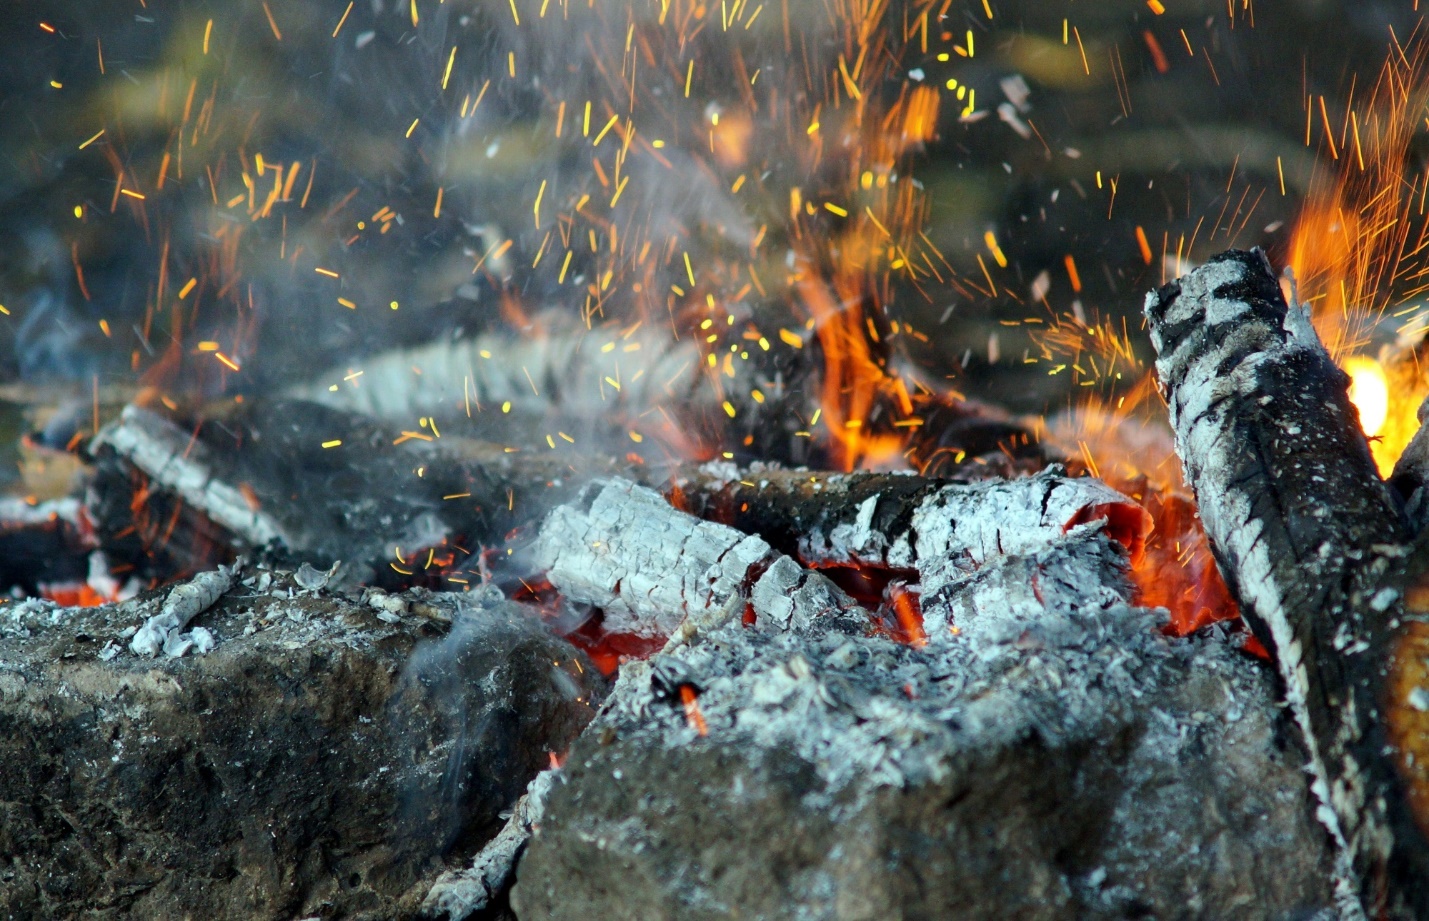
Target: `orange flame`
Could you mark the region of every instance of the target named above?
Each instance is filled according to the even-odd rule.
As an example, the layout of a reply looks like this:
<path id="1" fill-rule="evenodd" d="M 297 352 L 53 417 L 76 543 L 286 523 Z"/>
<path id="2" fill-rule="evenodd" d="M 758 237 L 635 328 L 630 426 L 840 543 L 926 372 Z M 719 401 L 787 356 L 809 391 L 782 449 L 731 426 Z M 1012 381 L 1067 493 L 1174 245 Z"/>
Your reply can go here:
<path id="1" fill-rule="evenodd" d="M 1426 327 L 1426 311 L 1409 306 L 1429 291 L 1429 268 L 1422 255 L 1429 247 L 1429 222 L 1426 218 L 1429 168 L 1412 174 L 1406 168 L 1415 134 L 1429 104 L 1429 83 L 1423 79 L 1429 46 L 1419 34 L 1404 44 L 1395 39 L 1368 99 L 1356 106 L 1351 92 L 1338 138 L 1332 135 L 1333 121 L 1323 99 L 1306 101 L 1318 118 L 1333 167 L 1315 175 L 1290 243 L 1288 262 L 1322 340 L 1355 381 L 1352 393 L 1381 473 L 1386 476 L 1418 428 L 1416 410 L 1429 391 L 1429 381 L 1414 361 L 1394 361 L 1389 346 L 1375 347 L 1372 336 L 1391 319 L 1396 321 L 1401 346 L 1421 340 Z"/>

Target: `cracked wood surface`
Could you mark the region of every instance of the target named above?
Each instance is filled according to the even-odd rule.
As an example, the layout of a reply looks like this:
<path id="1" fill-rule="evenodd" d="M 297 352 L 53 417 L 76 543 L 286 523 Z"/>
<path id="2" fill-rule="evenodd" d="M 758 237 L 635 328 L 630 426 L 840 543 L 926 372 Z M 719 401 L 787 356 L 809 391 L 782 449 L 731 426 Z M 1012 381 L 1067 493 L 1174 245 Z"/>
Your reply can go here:
<path id="1" fill-rule="evenodd" d="M 646 636 L 678 636 L 676 631 L 741 616 L 748 604 L 757 618 L 796 630 L 828 615 L 865 622 L 868 616 L 836 585 L 774 550 L 765 540 L 718 523 L 704 521 L 670 506 L 658 492 L 616 477 L 590 485 L 578 501 L 557 507 L 547 516 L 534 546 L 535 562 L 569 599 L 603 608 L 607 630 Z"/>

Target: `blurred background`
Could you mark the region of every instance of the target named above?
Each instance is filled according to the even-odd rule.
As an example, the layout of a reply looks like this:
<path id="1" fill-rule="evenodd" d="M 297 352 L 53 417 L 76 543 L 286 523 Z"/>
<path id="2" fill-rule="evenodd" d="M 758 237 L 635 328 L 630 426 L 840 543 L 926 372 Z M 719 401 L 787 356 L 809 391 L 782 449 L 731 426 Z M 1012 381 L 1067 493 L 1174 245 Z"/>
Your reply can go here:
<path id="1" fill-rule="evenodd" d="M 63 492 L 67 471 L 44 452 L 72 447 L 131 399 L 174 407 L 303 389 L 338 391 L 380 364 L 411 370 L 373 387 L 426 388 L 415 353 L 435 341 L 562 334 L 559 319 L 616 343 L 638 325 L 680 338 L 727 335 L 700 360 L 798 349 L 821 320 L 820 291 L 864 304 L 871 341 L 897 335 L 899 356 L 927 387 L 1034 416 L 1054 416 L 1084 404 L 1154 406 L 1139 311 L 1146 292 L 1223 248 L 1265 246 L 1277 266 L 1290 263 L 1341 352 L 1366 352 L 1417 333 L 1426 120 L 1420 17 L 1415 0 L 937 0 L 765 0 L 229 0 L 5 3 L 0 80 L 0 475 L 12 495 Z M 487 435 L 462 382 L 407 425 Z M 798 364 L 774 365 L 762 377 L 789 385 Z"/>

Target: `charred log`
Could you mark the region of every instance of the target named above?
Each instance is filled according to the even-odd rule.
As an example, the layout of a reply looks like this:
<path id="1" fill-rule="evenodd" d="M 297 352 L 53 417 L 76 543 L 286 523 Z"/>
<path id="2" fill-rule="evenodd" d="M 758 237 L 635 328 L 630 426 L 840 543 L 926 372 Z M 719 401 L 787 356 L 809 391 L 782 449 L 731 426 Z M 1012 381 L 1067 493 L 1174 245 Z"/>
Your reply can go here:
<path id="1" fill-rule="evenodd" d="M 84 584 L 88 573 L 90 555 L 97 547 L 95 536 L 80 502 L 74 499 L 53 500 L 33 506 L 19 499 L 0 500 L 0 586 L 17 588 L 29 595 L 39 595 L 44 588 L 57 585 Z"/>
<path id="2" fill-rule="evenodd" d="M 1300 305 L 1289 306 L 1262 252 L 1226 252 L 1190 275 L 1147 296 L 1146 312 L 1183 464 L 1218 560 L 1251 628 L 1275 657 L 1287 700 L 1306 743 L 1319 817 L 1336 846 L 1336 902 L 1345 918 L 1422 916 L 1429 911 L 1429 891 L 1422 886 L 1429 859 L 1392 762 L 1414 762 L 1414 752 L 1385 725 L 1414 709 L 1413 679 L 1399 680 L 1398 656 L 1411 656 L 1418 617 L 1401 602 L 1415 566 L 1407 566 L 1409 531 L 1399 509 L 1379 477 L 1347 394 L 1348 379 L 1332 362 Z"/>
<path id="3" fill-rule="evenodd" d="M 128 407 L 117 422 L 103 430 L 91 448 L 97 465 L 87 504 L 104 547 L 150 576 L 163 579 L 225 561 L 241 551 L 267 550 L 278 560 L 327 566 L 343 560 L 352 579 L 391 587 L 427 583 L 458 589 L 486 575 L 481 549 L 503 545 L 513 530 L 533 522 L 574 489 L 568 465 L 539 454 L 391 429 L 366 417 L 311 403 L 254 401 L 240 406 L 230 405 L 182 422 L 136 407 Z"/>
<path id="4" fill-rule="evenodd" d="M 958 482 L 907 475 L 867 474 L 825 474 L 760 467 L 737 470 L 723 465 L 709 465 L 673 481 L 669 488 L 674 499 L 695 514 L 765 538 L 780 551 L 839 580 L 841 573 L 861 581 L 856 594 L 877 596 L 890 580 L 902 579 L 918 588 L 925 613 L 940 608 L 947 593 L 979 569 L 1004 556 L 1024 554 L 1053 545 L 1077 525 L 1105 519 L 1107 532 L 1136 559 L 1145 543 L 1150 520 L 1139 505 L 1096 479 L 1068 478 L 1055 466 L 1025 479 Z"/>

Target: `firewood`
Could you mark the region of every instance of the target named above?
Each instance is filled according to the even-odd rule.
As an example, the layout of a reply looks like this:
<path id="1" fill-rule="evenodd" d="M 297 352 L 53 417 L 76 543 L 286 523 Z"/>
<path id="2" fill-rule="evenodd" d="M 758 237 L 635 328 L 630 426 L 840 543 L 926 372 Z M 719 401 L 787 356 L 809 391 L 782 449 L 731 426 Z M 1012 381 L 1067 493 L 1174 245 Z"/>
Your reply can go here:
<path id="1" fill-rule="evenodd" d="M 93 531 L 84 515 L 82 502 L 73 498 L 56 499 L 34 505 L 17 498 L 2 498 L 0 502 L 0 584 L 17 587 L 29 595 L 37 595 L 43 586 L 83 584 L 86 578 L 90 555 L 98 548 Z"/>
<path id="2" fill-rule="evenodd" d="M 86 502 L 104 548 L 160 580 L 230 560 L 235 553 L 262 550 L 297 565 L 305 561 L 326 568 L 342 560 L 349 579 L 400 588 L 421 580 L 437 554 L 450 562 L 434 572 L 476 582 L 483 578 L 479 549 L 502 545 L 515 528 L 533 522 L 576 489 L 581 480 L 567 463 L 546 453 L 511 451 L 492 444 L 397 431 L 361 415 L 311 403 L 253 400 L 222 406 L 179 420 L 131 406 L 91 444 L 96 470 Z M 616 462 L 589 462 L 592 473 L 624 469 Z"/>
<path id="3" fill-rule="evenodd" d="M 1308 751 L 1318 816 L 1336 846 L 1336 902 L 1344 918 L 1425 916 L 1429 911 L 1429 854 L 1414 813 L 1413 764 L 1429 750 L 1414 692 L 1422 675 L 1419 610 L 1403 598 L 1422 564 L 1409 558 L 1409 531 L 1399 509 L 1379 477 L 1347 394 L 1348 379 L 1335 365 L 1315 334 L 1305 306 L 1288 305 L 1263 253 L 1229 252 L 1147 297 L 1146 313 L 1181 457 L 1216 556 L 1250 626 L 1275 658 L 1290 708 Z"/>
<path id="4" fill-rule="evenodd" d="M 801 629 L 827 617 L 859 624 L 867 619 L 857 603 L 821 574 L 804 569 L 760 538 L 717 523 L 703 521 L 671 507 L 659 493 L 626 480 L 615 479 L 590 485 L 575 503 L 558 507 L 545 519 L 534 547 L 534 561 L 568 599 L 601 607 L 607 631 L 643 636 L 686 637 L 691 632 L 742 615 L 749 604 L 756 619 L 769 621 L 789 629 Z"/>
<path id="5" fill-rule="evenodd" d="M 917 584 L 925 611 L 938 606 L 940 594 L 994 559 L 1050 546 L 1079 524 L 1105 518 L 1108 533 L 1136 557 L 1144 545 L 1150 520 L 1138 504 L 1095 479 L 1067 477 L 1055 464 L 1033 476 L 1019 479 L 958 482 L 907 475 L 871 474 L 826 474 L 761 467 L 738 470 L 728 465 L 709 465 L 674 479 L 669 489 L 676 500 L 695 514 L 762 536 L 779 550 L 814 568 L 856 567 L 866 572 L 908 573 Z"/>
<path id="6" fill-rule="evenodd" d="M 92 452 L 107 449 L 123 457 L 160 487 L 171 491 L 231 534 L 244 546 L 258 546 L 283 537 L 283 529 L 268 513 L 252 507 L 236 484 L 215 475 L 208 447 L 155 413 L 131 405 L 125 408 L 118 423 L 104 428 L 89 448 Z"/>

